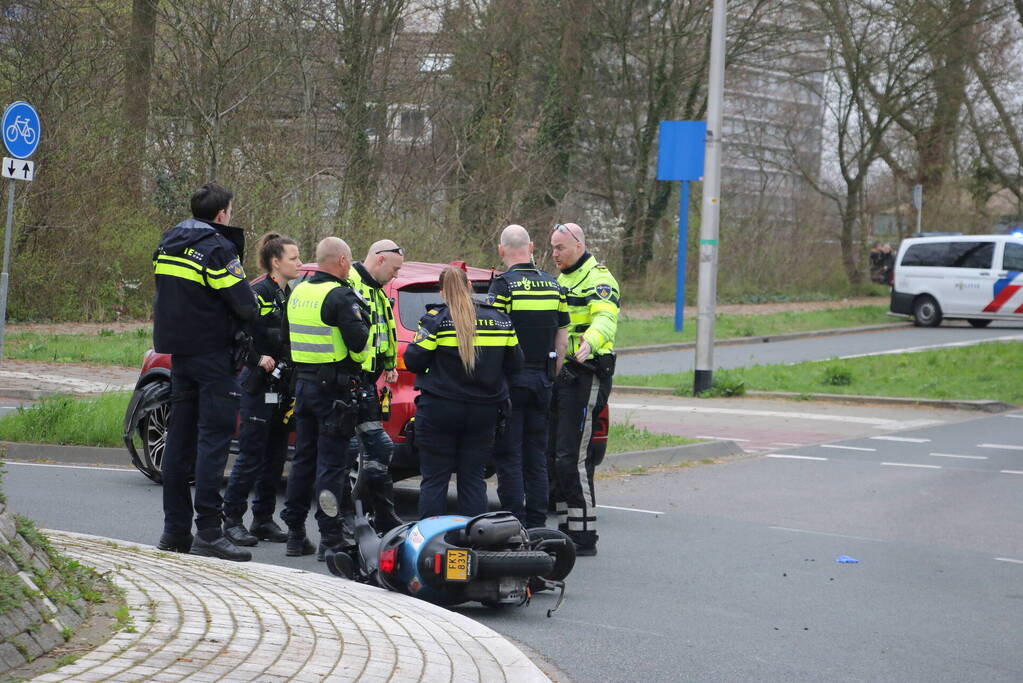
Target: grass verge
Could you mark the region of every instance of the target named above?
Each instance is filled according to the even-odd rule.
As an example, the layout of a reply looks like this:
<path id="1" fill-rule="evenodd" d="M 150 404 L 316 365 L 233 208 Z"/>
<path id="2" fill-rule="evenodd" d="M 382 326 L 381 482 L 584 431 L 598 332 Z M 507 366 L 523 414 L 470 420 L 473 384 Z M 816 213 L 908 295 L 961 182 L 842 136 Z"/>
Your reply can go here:
<path id="1" fill-rule="evenodd" d="M 148 327 L 128 332 L 115 332 L 111 330 L 102 330 L 96 334 L 46 334 L 34 332 L 12 333 L 5 338 L 4 350 L 5 358 L 48 362 L 85 363 L 139 367 L 144 352 L 152 346 L 152 332 Z"/>
<path id="2" fill-rule="evenodd" d="M 886 315 L 887 306 L 877 305 L 815 311 L 740 315 L 722 314 L 715 317 L 715 336 L 719 339 L 746 337 L 890 323 L 896 320 Z M 695 341 L 695 321 L 689 320 L 680 334 L 673 329 L 674 321 L 673 317 L 657 317 L 644 320 L 621 319 L 616 336 L 616 348 L 643 345 Z"/>
<path id="3" fill-rule="evenodd" d="M 1023 402 L 1023 385 L 1018 380 L 1019 369 L 1023 363 L 1023 344 L 1008 342 L 995 342 L 966 347 L 941 349 L 915 353 L 881 355 L 843 360 L 817 361 L 788 365 L 757 366 L 725 371 L 715 371 L 715 379 L 730 384 L 742 383 L 747 390 L 794 392 L 798 394 L 822 393 L 943 399 L 975 400 L 988 399 L 1018 404 Z M 616 376 L 615 383 L 621 385 L 672 387 L 680 395 L 690 395 L 693 384 L 693 372 L 642 376 Z"/>
<path id="4" fill-rule="evenodd" d="M 617 453 L 660 448 L 690 444 L 698 441 L 674 435 L 651 432 L 645 428 L 635 426 L 630 423 L 611 423 L 607 453 Z"/>
<path id="5" fill-rule="evenodd" d="M 22 406 L 0 419 L 0 440 L 19 442 L 50 443 L 66 445 L 103 446 L 117 447 L 123 445 L 122 430 L 124 416 L 130 397 L 130 393 L 112 392 L 95 397 L 76 399 L 65 395 L 49 397 L 27 407 Z"/>

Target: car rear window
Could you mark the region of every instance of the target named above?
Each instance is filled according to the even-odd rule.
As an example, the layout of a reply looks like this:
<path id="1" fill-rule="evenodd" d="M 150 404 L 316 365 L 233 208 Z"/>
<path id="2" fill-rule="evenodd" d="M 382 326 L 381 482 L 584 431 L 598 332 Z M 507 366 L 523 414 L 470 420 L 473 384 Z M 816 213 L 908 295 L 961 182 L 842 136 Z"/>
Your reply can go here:
<path id="1" fill-rule="evenodd" d="M 398 293 L 397 309 L 401 324 L 404 328 L 413 331 L 418 329 L 419 321 L 427 311 L 430 305 L 443 302 L 437 286 L 426 286 L 414 286 L 401 289 Z M 477 281 L 472 283 L 474 290 L 474 299 L 481 302 L 485 302 L 490 283 L 486 281 Z"/>
<path id="2" fill-rule="evenodd" d="M 994 251 L 994 243 L 989 241 L 977 242 L 956 241 L 914 244 L 909 247 L 903 257 L 901 266 L 912 266 L 966 268 L 990 268 L 992 263 Z"/>
<path id="3" fill-rule="evenodd" d="M 1023 271 L 1023 244 L 1007 242 L 1005 246 L 1002 269 L 1012 271 Z"/>

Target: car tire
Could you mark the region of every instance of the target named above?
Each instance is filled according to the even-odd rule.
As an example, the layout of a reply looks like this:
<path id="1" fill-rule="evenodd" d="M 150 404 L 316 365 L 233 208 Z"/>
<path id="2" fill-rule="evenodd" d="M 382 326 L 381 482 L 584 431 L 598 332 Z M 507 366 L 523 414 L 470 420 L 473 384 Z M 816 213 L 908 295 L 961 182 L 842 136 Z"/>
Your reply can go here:
<path id="1" fill-rule="evenodd" d="M 992 321 L 989 319 L 968 319 L 968 323 L 975 328 L 986 328 Z"/>
<path id="2" fill-rule="evenodd" d="M 914 324 L 923 327 L 935 327 L 941 324 L 942 318 L 942 312 L 939 304 L 934 298 L 928 295 L 922 295 L 915 300 L 913 304 L 913 310 Z"/>
<path id="3" fill-rule="evenodd" d="M 169 402 L 161 402 L 149 409 L 140 419 L 138 425 L 138 432 L 146 461 L 150 466 L 142 470 L 143 474 L 156 483 L 162 483 L 162 463 L 166 442 L 167 428 L 169 413 Z"/>

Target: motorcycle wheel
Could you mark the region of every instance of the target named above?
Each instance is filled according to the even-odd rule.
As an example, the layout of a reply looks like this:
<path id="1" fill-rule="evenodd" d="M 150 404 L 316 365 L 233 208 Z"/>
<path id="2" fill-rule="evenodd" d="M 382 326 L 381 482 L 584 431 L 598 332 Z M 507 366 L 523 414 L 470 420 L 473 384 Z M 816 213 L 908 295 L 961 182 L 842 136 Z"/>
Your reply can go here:
<path id="1" fill-rule="evenodd" d="M 528 530 L 530 541 L 555 540 L 567 540 L 568 542 L 553 552 L 555 561 L 553 569 L 549 574 L 540 574 L 541 578 L 557 581 L 565 579 L 574 567 L 576 559 L 575 545 L 567 535 L 559 530 L 541 527 Z"/>
<path id="2" fill-rule="evenodd" d="M 556 559 L 545 551 L 510 551 L 476 551 L 477 573 L 478 578 L 521 577 L 546 576 L 553 571 Z"/>

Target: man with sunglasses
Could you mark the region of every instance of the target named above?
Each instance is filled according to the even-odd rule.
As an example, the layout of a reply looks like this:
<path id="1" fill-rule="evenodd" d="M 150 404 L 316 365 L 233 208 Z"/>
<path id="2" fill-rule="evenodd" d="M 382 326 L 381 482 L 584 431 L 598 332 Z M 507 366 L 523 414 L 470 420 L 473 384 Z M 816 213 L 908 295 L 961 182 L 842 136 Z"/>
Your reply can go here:
<path id="1" fill-rule="evenodd" d="M 561 530 L 566 531 L 576 544 L 578 555 L 595 555 L 597 541 L 593 475 L 596 464 L 588 458 L 594 420 L 608 400 L 615 366 L 614 344 L 619 310 L 619 286 L 612 274 L 586 250 L 584 232 L 578 224 L 556 224 L 551 236 L 552 256 L 559 271 L 558 282 L 565 290 L 570 321 L 566 361 L 555 382 L 551 414 L 548 460 L 553 459 L 555 504 Z"/>
<path id="2" fill-rule="evenodd" d="M 359 393 L 359 415 L 355 438 L 350 439 L 349 462 L 355 462 L 361 445 L 365 454 L 363 462 L 376 531 L 383 533 L 404 522 L 395 513 L 393 497 L 393 483 L 389 473 L 389 466 L 393 451 L 393 443 L 383 427 L 380 403 L 376 387 L 377 381 L 382 374 L 386 383 L 393 384 L 399 379 L 396 367 L 396 327 L 391 303 L 382 288 L 398 274 L 404 262 L 404 250 L 391 240 L 380 240 L 371 245 L 364 260 L 353 264 L 348 276 L 351 286 L 368 303 L 370 312 L 369 355 L 362 363 Z"/>

